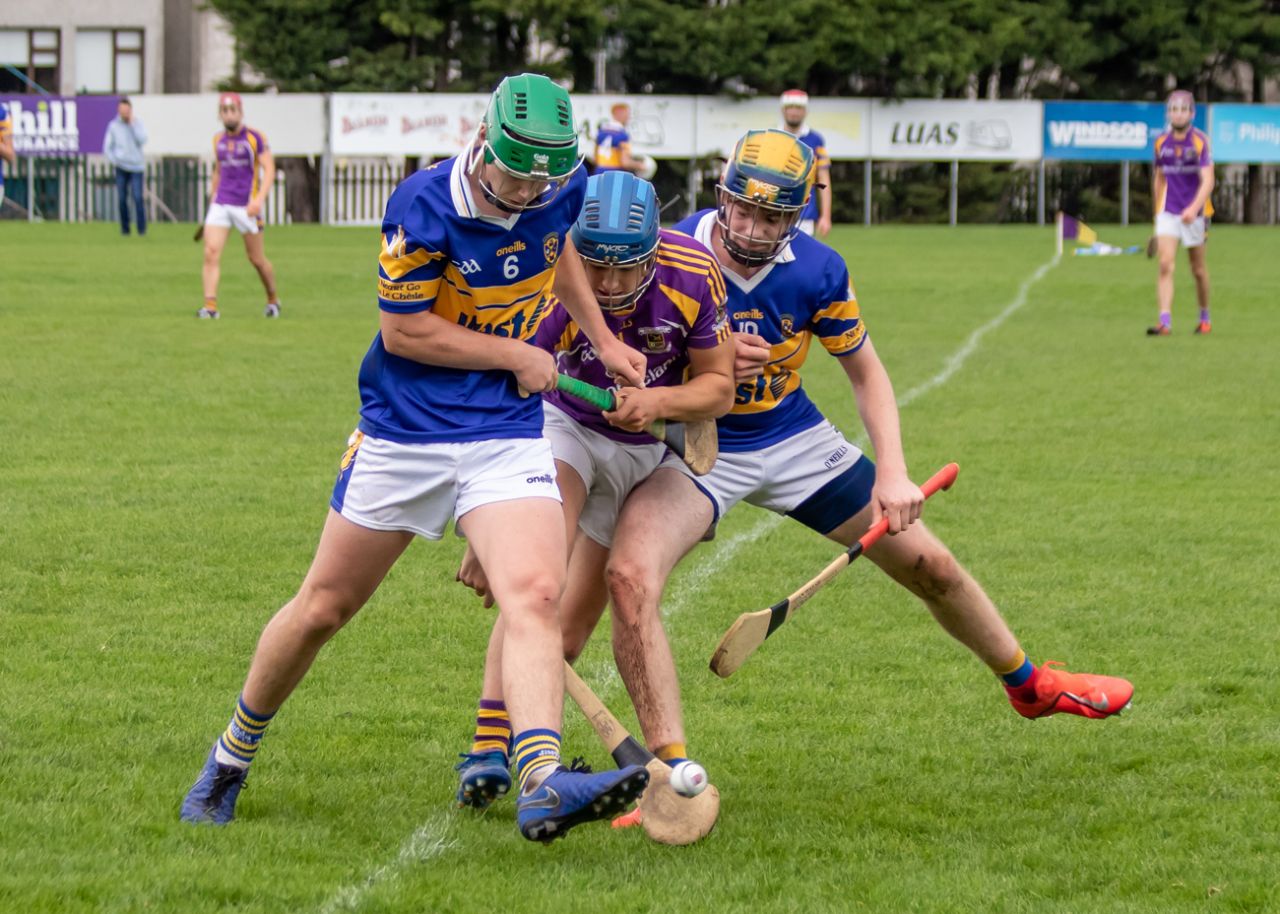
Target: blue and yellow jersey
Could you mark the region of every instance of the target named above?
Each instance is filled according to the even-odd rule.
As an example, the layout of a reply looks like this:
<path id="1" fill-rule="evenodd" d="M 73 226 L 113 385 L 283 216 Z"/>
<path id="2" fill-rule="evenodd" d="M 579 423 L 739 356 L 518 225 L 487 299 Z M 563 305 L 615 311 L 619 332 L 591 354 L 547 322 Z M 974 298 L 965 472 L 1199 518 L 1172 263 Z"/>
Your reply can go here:
<path id="1" fill-rule="evenodd" d="M 11 139 L 13 131 L 12 121 L 8 107 L 4 103 L 0 102 L 0 139 Z M 0 188 L 4 183 L 4 160 L 0 158 Z"/>
<path id="2" fill-rule="evenodd" d="M 622 169 L 623 154 L 630 149 L 630 135 L 621 123 L 612 120 L 604 123 L 600 128 L 596 137 L 595 167 L 597 171 L 616 170 Z"/>
<path id="3" fill-rule="evenodd" d="M 752 382 L 738 385 L 732 412 L 718 420 L 720 450 L 727 452 L 755 451 L 776 443 L 824 420 L 803 389 L 799 372 L 815 337 L 830 354 L 843 357 L 859 350 L 867 336 L 845 262 L 832 248 L 803 234 L 798 234 L 775 260 L 747 281 L 725 269 L 729 316 L 735 331 L 758 334 L 767 341 L 772 351 L 763 373 Z M 716 211 L 702 210 L 675 226 L 710 247 Z"/>
<path id="4" fill-rule="evenodd" d="M 829 183 L 829 177 L 824 178 L 820 172 L 825 169 L 829 176 L 830 160 L 823 136 L 816 131 L 806 126 L 797 137 L 798 140 L 811 148 L 814 154 L 815 168 L 819 183 Z M 818 192 L 815 187 L 801 216 L 803 220 L 817 219 L 819 215 Z"/>
<path id="5" fill-rule="evenodd" d="M 579 169 L 548 206 L 502 219 L 477 215 L 466 176 L 464 156 L 439 162 L 403 181 L 389 198 L 383 223 L 377 294 L 380 309 L 398 314 L 428 311 L 476 332 L 529 341 L 548 310 L 556 264 L 565 245 L 566 233 L 584 204 L 586 177 Z M 361 430 L 372 436 L 404 443 L 454 442 L 540 436 L 543 422 L 539 397 L 520 397 L 513 373 L 503 370 L 465 370 L 425 364 L 388 353 L 377 333 L 360 368 Z"/>

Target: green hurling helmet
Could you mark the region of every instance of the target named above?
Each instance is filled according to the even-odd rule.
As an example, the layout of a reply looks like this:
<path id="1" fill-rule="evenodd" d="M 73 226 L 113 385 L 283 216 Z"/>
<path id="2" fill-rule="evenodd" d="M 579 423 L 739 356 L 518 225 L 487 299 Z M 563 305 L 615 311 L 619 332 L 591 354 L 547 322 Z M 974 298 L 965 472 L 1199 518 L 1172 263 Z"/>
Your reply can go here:
<path id="1" fill-rule="evenodd" d="M 539 180 L 548 182 L 546 189 L 530 203 L 513 203 L 495 192 L 482 177 L 481 186 L 490 202 L 509 212 L 517 212 L 546 205 L 579 166 L 578 141 L 568 92 L 543 75 L 522 74 L 505 78 L 494 92 L 484 117 L 483 163 L 497 166 L 502 172 L 518 180 Z"/>

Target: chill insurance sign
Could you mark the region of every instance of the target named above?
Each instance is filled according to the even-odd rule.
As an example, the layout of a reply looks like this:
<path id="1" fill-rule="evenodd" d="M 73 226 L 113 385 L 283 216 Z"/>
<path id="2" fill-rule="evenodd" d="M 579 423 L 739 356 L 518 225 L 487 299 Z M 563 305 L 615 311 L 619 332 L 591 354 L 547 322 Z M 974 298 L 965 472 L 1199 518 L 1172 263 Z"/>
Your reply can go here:
<path id="1" fill-rule="evenodd" d="M 1044 120 L 1044 158 L 1090 161 L 1122 160 L 1149 161 L 1154 155 L 1154 139 L 1167 128 L 1164 103 L 1150 102 L 1046 102 Z M 1201 129 L 1205 129 L 1207 105 L 1198 105 L 1194 124 Z"/>

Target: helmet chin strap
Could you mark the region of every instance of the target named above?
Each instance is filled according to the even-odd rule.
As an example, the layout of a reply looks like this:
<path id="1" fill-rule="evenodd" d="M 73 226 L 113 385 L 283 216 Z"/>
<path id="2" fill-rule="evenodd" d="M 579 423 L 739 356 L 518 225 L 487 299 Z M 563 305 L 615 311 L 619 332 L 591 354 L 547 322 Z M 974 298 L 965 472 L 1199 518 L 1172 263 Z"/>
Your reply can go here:
<path id="1" fill-rule="evenodd" d="M 727 204 L 718 209 L 716 224 L 720 231 L 720 240 L 726 251 L 735 262 L 750 268 L 762 266 L 771 262 L 777 257 L 790 239 L 791 231 L 785 236 L 772 243 L 772 250 L 754 251 L 733 240 L 733 232 L 728 228 L 729 218 Z"/>

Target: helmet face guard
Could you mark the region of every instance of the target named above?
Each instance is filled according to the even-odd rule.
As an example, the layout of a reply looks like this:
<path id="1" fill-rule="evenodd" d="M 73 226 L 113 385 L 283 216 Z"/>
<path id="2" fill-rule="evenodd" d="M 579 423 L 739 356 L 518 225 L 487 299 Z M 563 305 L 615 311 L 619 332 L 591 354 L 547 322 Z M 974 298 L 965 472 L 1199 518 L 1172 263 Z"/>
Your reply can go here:
<path id="1" fill-rule="evenodd" d="M 812 151 L 788 132 L 777 130 L 754 130 L 747 133 L 738 143 L 717 187 L 717 223 L 725 249 L 736 262 L 748 267 L 761 266 L 774 260 L 798 233 L 801 216 L 814 186 L 815 171 Z"/>
<path id="2" fill-rule="evenodd" d="M 484 139 L 473 142 L 467 165 L 468 173 L 474 173 L 487 202 L 508 213 L 517 213 L 546 206 L 553 201 L 581 163 L 568 92 L 545 77 L 533 74 L 505 78 L 492 96 L 483 121 Z M 491 166 L 497 171 L 497 179 L 485 166 Z"/>
<path id="3" fill-rule="evenodd" d="M 595 175 L 588 180 L 587 193 L 582 212 L 570 231 L 571 240 L 586 266 L 604 273 L 605 283 L 593 282 L 593 290 L 602 311 L 620 313 L 630 310 L 652 282 L 656 272 L 656 259 L 660 240 L 658 199 L 652 185 L 629 172 L 611 171 Z"/>

